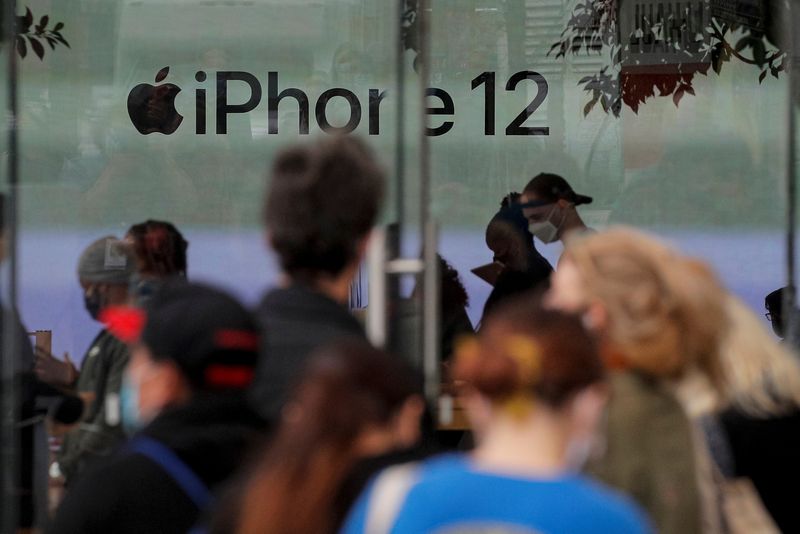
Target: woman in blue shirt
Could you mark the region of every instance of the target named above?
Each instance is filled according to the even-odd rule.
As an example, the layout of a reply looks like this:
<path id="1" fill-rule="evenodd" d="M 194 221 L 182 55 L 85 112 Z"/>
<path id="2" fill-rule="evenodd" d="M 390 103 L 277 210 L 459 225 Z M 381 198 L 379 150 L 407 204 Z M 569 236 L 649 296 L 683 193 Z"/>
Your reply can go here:
<path id="1" fill-rule="evenodd" d="M 457 351 L 453 378 L 464 387 L 464 400 L 478 443 L 476 450 L 467 455 L 446 455 L 418 464 L 409 464 L 388 469 L 376 478 L 351 512 L 343 532 L 350 533 L 524 533 L 650 533 L 649 523 L 634 503 L 577 473 L 590 449 L 593 434 L 605 402 L 604 371 L 595 342 L 577 318 L 560 313 L 540 310 L 529 295 L 504 305 L 487 321 L 478 338 L 463 343 Z"/>

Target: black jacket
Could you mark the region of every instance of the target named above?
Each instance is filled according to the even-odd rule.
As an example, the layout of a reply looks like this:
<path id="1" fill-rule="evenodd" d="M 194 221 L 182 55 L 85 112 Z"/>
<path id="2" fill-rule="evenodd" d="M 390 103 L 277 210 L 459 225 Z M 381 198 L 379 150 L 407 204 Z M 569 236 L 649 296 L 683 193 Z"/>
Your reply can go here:
<path id="1" fill-rule="evenodd" d="M 35 491 L 44 489 L 35 487 L 35 465 L 37 456 L 43 456 L 47 454 L 41 449 L 37 455 L 37 448 L 46 447 L 46 443 L 42 441 L 43 432 L 40 424 L 33 424 L 36 414 L 36 398 L 39 393 L 38 389 L 41 384 L 33 374 L 34 360 L 33 350 L 26 330 L 22 324 L 16 310 L 10 313 L 0 305 L 0 357 L 4 357 L 5 344 L 3 337 L 5 321 L 9 321 L 17 337 L 18 353 L 14 355 L 17 363 L 16 387 L 17 416 L 20 424 L 16 438 L 19 454 L 19 462 L 15 481 L 16 489 L 18 525 L 23 528 L 33 527 L 36 513 L 35 507 Z M 1 519 L 5 510 L 0 510 L 0 524 L 4 524 Z M 7 386 L 2 384 L 2 390 Z M 8 408 L 3 406 L 4 411 Z"/>
<path id="2" fill-rule="evenodd" d="M 68 485 L 72 484 L 86 467 L 100 458 L 107 457 L 125 438 L 124 430 L 119 423 L 113 425 L 109 423 L 106 411 L 106 401 L 109 395 L 120 393 L 123 375 L 129 359 L 128 347 L 104 328 L 95 338 L 84 356 L 80 374 L 75 385 L 75 393 L 94 393 L 95 399 L 88 407 L 78 426 L 67 433 L 58 457 L 58 463 Z"/>
<path id="3" fill-rule="evenodd" d="M 754 418 L 734 409 L 729 409 L 721 414 L 719 420 L 727 436 L 733 463 L 733 475 L 751 479 L 765 506 L 782 532 L 791 533 L 800 532 L 800 516 L 797 512 L 797 491 L 792 487 L 800 477 L 800 409 L 781 417 Z"/>
<path id="4" fill-rule="evenodd" d="M 68 492 L 47 532 L 62 534 L 134 534 L 185 533 L 195 525 L 203 513 L 167 472 L 148 457 L 130 452 L 125 444 L 112 458 L 102 461 L 86 471 Z M 262 420 L 249 409 L 242 396 L 212 396 L 194 400 L 188 405 L 162 413 L 149 425 L 133 438 L 141 435 L 155 440 L 171 449 L 212 492 L 216 492 L 244 461 L 249 447 L 257 443 L 264 430 Z"/>
<path id="5" fill-rule="evenodd" d="M 313 350 L 330 342 L 347 337 L 365 338 L 364 330 L 359 323 L 349 312 L 347 308 L 313 289 L 300 285 L 294 285 L 288 288 L 271 290 L 264 298 L 256 311 L 263 333 L 261 355 L 252 392 L 254 405 L 264 418 L 275 421 L 282 407 L 289 390 L 298 377 L 308 357 Z"/>

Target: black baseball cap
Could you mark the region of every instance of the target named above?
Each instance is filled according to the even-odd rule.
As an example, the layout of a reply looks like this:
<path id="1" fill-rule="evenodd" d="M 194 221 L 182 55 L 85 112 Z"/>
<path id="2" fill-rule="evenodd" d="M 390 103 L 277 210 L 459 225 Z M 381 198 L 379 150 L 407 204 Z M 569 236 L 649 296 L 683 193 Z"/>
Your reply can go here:
<path id="1" fill-rule="evenodd" d="M 252 382 L 259 349 L 259 331 L 254 318 L 236 299 L 221 291 L 205 285 L 176 280 L 164 283 L 143 308 L 124 307 L 110 308 L 101 318 L 110 332 L 123 341 L 130 343 L 138 342 L 147 345 L 155 360 L 173 360 L 196 389 L 207 390 L 244 389 Z"/>
<path id="2" fill-rule="evenodd" d="M 530 193 L 535 195 L 540 199 L 522 205 L 522 207 L 535 207 L 556 202 L 561 199 L 565 199 L 575 205 L 588 204 L 592 202 L 594 198 L 576 193 L 567 181 L 562 177 L 558 175 L 549 173 L 540 173 L 532 179 L 524 188 L 523 193 Z"/>

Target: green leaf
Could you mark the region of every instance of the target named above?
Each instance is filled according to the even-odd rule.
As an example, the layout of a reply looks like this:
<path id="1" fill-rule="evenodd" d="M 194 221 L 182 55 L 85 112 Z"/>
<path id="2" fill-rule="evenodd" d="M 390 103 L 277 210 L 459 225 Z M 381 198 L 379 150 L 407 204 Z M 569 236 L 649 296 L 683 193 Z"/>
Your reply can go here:
<path id="1" fill-rule="evenodd" d="M 57 32 L 63 28 L 64 26 L 65 25 L 61 22 L 60 22 L 56 24 L 53 30 L 53 31 Z"/>
<path id="2" fill-rule="evenodd" d="M 767 70 L 765 69 L 759 76 L 759 84 L 761 84 L 763 82 L 767 75 Z"/>
<path id="3" fill-rule="evenodd" d="M 617 119 L 620 115 L 620 114 L 622 107 L 622 100 L 618 97 L 614 102 L 611 108 L 614 115 Z"/>
<path id="4" fill-rule="evenodd" d="M 45 15 L 41 17 L 39 25 L 42 29 L 46 28 L 49 21 L 49 16 L 47 15 Z"/>
<path id="5" fill-rule="evenodd" d="M 717 74 L 720 74 L 722 66 L 722 53 L 723 45 L 721 42 L 714 45 L 711 51 L 711 65 L 714 70 Z"/>
<path id="6" fill-rule="evenodd" d="M 28 36 L 29 43 L 34 52 L 40 60 L 43 60 L 44 54 L 45 52 L 44 47 L 40 41 L 36 37 Z"/>
<path id="7" fill-rule="evenodd" d="M 736 52 L 740 52 L 749 45 L 750 37 L 745 37 L 741 39 L 740 39 L 737 44 L 736 43 L 735 50 Z"/>
<path id="8" fill-rule="evenodd" d="M 591 111 L 597 102 L 599 98 L 595 97 L 586 104 L 583 111 L 584 117 L 586 117 Z"/>
<path id="9" fill-rule="evenodd" d="M 680 88 L 674 92 L 673 97 L 673 101 L 676 107 L 678 107 L 680 101 L 684 95 L 684 91 L 683 88 Z"/>
<path id="10" fill-rule="evenodd" d="M 17 51 L 21 58 L 25 58 L 27 54 L 27 46 L 24 38 L 17 35 L 16 44 Z"/>
<path id="11" fill-rule="evenodd" d="M 54 39 L 63 44 L 68 48 L 70 48 L 70 46 L 66 40 L 59 34 L 54 32 L 53 35 Z"/>
<path id="12" fill-rule="evenodd" d="M 753 58 L 757 65 L 761 67 L 765 64 L 766 60 L 766 51 L 764 43 L 762 41 L 754 40 L 753 45 Z"/>

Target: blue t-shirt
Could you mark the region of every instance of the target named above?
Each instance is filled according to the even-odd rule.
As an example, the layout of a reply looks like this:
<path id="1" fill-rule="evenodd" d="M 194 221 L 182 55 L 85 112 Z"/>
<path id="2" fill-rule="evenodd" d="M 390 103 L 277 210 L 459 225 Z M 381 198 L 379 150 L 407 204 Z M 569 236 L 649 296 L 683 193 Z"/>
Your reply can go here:
<path id="1" fill-rule="evenodd" d="M 578 475 L 570 475 L 549 479 L 536 479 L 498 475 L 476 469 L 465 455 L 445 455 L 422 463 L 415 475 L 416 481 L 406 495 L 391 532 L 393 534 L 416 534 L 425 533 L 448 534 L 550 534 L 563 533 L 570 534 L 593 533 L 634 534 L 653 532 L 646 517 L 632 502 L 595 482 Z M 365 532 L 366 515 L 374 485 L 374 481 L 354 506 L 342 530 L 343 534 L 360 534 Z"/>

